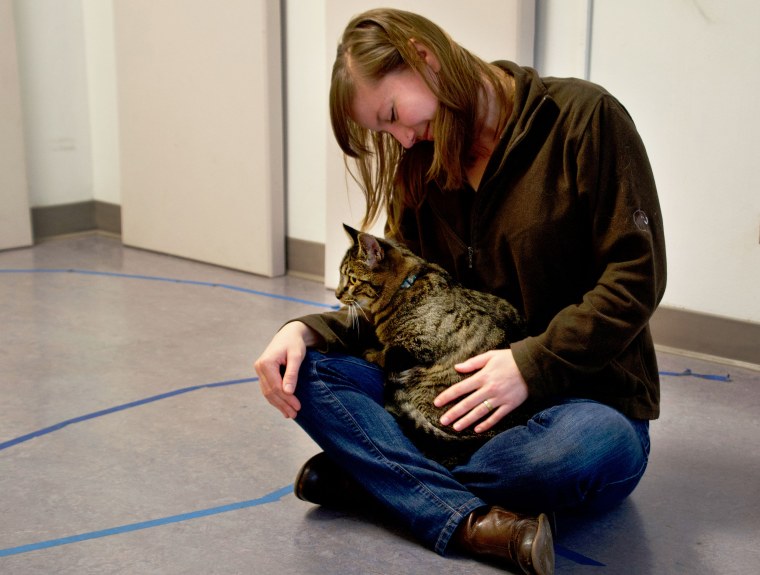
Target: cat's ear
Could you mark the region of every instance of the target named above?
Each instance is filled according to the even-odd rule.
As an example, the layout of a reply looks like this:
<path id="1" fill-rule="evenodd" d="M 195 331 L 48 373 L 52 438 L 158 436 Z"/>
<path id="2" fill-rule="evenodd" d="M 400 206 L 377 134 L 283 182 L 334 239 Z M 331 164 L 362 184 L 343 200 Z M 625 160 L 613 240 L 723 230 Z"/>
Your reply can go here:
<path id="1" fill-rule="evenodd" d="M 366 263 L 370 268 L 374 268 L 384 257 L 384 251 L 377 239 L 373 235 L 365 233 L 359 233 L 358 236 L 362 251 L 366 256 Z"/>
<path id="2" fill-rule="evenodd" d="M 354 245 L 358 245 L 360 249 L 360 253 L 365 255 L 367 264 L 371 269 L 384 258 L 384 252 L 377 239 L 370 234 L 361 232 L 344 223 L 343 225 L 344 229 L 351 239 Z"/>
<path id="3" fill-rule="evenodd" d="M 344 229 L 349 236 L 353 243 L 353 244 L 357 244 L 358 242 L 359 231 L 344 223 L 343 225 Z"/>

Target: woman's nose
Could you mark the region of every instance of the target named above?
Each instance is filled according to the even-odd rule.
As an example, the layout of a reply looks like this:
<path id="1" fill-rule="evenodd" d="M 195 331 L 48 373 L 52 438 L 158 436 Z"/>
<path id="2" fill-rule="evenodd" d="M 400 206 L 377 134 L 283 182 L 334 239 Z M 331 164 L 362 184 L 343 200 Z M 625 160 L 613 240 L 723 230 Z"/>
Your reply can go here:
<path id="1" fill-rule="evenodd" d="M 399 127 L 391 132 L 392 134 L 397 141 L 406 149 L 407 149 L 414 145 L 416 140 L 416 136 L 413 130 L 409 128 Z"/>

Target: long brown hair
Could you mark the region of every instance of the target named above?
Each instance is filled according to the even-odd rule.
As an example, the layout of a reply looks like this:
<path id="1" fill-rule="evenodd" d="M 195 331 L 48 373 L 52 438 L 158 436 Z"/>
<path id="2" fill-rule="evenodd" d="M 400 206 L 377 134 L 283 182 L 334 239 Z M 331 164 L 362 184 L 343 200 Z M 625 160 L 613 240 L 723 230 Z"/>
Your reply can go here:
<path id="1" fill-rule="evenodd" d="M 502 110 L 507 110 L 507 96 L 494 69 L 485 62 L 452 40 L 444 30 L 423 16 L 405 11 L 381 8 L 365 12 L 353 18 L 346 27 L 339 45 L 332 73 L 330 96 L 330 115 L 334 135 L 345 156 L 348 170 L 360 186 L 366 198 L 366 213 L 361 227 L 366 228 L 378 218 L 381 209 L 385 207 L 390 233 L 397 234 L 401 210 L 406 205 L 420 203 L 425 185 L 433 180 L 443 189 L 457 189 L 463 186 L 473 144 L 480 128 L 478 120 L 478 102 L 485 82 L 491 83 Z M 407 66 L 418 71 L 440 102 L 433 124 L 433 142 L 421 142 L 406 151 L 389 133 L 373 132 L 358 125 L 351 117 L 356 89 L 355 79 L 359 78 L 370 83 L 379 82 L 388 73 Z M 426 64 L 417 51 L 415 43 L 423 44 L 440 62 L 440 70 L 433 77 L 425 71 Z M 355 168 L 351 169 L 348 158 L 355 159 Z M 504 116 L 499 122 L 501 128 L 506 120 Z"/>

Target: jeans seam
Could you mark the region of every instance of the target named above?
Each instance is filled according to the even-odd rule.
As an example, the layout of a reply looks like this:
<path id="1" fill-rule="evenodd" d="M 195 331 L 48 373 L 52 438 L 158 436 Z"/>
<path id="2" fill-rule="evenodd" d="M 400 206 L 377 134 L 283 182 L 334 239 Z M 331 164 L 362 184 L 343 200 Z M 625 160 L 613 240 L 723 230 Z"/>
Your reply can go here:
<path id="1" fill-rule="evenodd" d="M 644 474 L 648 465 L 648 458 L 645 458 L 643 462 L 638 471 L 627 477 L 616 481 L 606 483 L 599 489 L 594 491 L 594 495 L 599 495 L 609 488 L 627 483 L 633 480 L 640 481 Z"/>
<path id="2" fill-rule="evenodd" d="M 474 497 L 454 511 L 441 531 L 434 547 L 435 552 L 443 556 L 454 533 L 464 518 L 477 509 L 485 506 L 484 502 L 476 497 Z"/>

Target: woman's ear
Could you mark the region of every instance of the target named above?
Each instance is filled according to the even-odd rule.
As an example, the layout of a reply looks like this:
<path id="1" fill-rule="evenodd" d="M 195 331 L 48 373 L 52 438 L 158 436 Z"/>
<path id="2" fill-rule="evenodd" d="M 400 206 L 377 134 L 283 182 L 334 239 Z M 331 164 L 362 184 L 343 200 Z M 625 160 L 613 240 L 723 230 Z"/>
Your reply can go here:
<path id="1" fill-rule="evenodd" d="M 424 61 L 428 65 L 432 72 L 437 74 L 440 70 L 441 66 L 437 56 L 425 45 L 413 38 L 408 41 L 416 51 L 420 59 Z"/>

